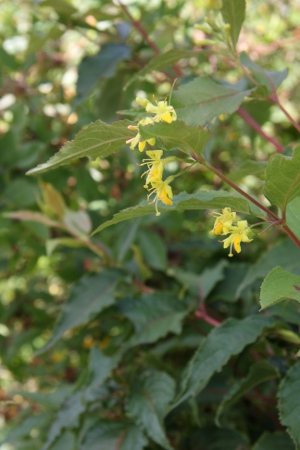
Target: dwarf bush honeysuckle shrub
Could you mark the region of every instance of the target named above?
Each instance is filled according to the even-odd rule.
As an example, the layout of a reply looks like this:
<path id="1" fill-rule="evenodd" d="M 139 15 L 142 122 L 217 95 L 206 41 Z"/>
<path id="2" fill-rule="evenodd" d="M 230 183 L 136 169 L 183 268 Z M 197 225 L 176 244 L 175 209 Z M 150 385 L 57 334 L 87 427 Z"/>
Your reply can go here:
<path id="1" fill-rule="evenodd" d="M 298 115 L 300 100 L 297 96 L 298 60 L 289 79 L 281 46 L 294 45 L 293 34 L 297 6 L 284 4 L 281 10 L 292 9 L 293 21 L 285 11 L 287 42 L 275 31 L 264 38 L 264 33 L 253 36 L 252 20 L 262 20 L 268 12 L 274 14 L 274 2 L 248 2 L 247 11 L 245 0 L 205 1 L 205 15 L 195 1 L 177 2 L 174 14 L 173 2 L 161 2 L 161 6 L 125 4 L 118 0 L 100 16 L 92 8 L 83 19 L 74 13 L 74 24 L 94 24 L 87 35 L 94 46 L 100 38 L 99 53 L 86 55 L 79 66 L 75 106 L 83 124 L 95 119 L 47 161 L 30 170 L 27 174 L 41 176 L 53 169 L 63 169 L 39 184 L 42 197 L 39 201 L 41 211 L 15 211 L 6 217 L 39 222 L 56 231 L 47 241 L 48 254 L 53 254 L 58 245 L 81 251 L 85 274 L 74 283 L 50 338 L 39 354 L 59 344 L 69 346 L 76 354 L 80 375 L 45 426 L 51 423 L 42 450 L 60 449 L 69 438 L 72 449 L 90 450 L 102 445 L 117 450 L 151 450 L 242 449 L 265 450 L 269 448 L 300 449 L 299 336 L 300 310 L 300 155 Z M 116 27 L 102 39 L 102 32 L 92 37 L 98 20 L 111 21 Z M 68 177 L 67 201 L 59 192 L 63 177 Z M 87 171 L 80 163 L 79 158 L 88 158 Z M 158 29 L 157 14 L 161 15 L 162 33 Z M 69 121 L 64 130 L 73 137 Z M 51 143 L 67 142 L 64 135 Z M 78 200 L 72 190 L 78 181 Z M 122 28 L 125 18 L 132 29 Z M 274 33 L 277 43 L 269 47 Z M 95 96 L 88 96 L 93 87 Z"/>

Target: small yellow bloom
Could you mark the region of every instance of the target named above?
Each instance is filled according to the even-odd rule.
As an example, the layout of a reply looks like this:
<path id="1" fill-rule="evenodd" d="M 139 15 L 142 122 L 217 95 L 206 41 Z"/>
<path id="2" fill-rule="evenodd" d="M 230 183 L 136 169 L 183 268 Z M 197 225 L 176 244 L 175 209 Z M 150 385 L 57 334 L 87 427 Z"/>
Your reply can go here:
<path id="1" fill-rule="evenodd" d="M 148 200 L 152 194 L 156 194 L 152 203 L 155 203 L 156 215 L 157 216 L 161 215 L 160 214 L 159 210 L 158 212 L 157 204 L 159 200 L 163 202 L 164 204 L 168 205 L 172 205 L 173 194 L 170 185 L 168 184 L 175 178 L 171 176 L 172 177 L 168 177 L 165 181 L 161 180 L 156 182 L 152 182 L 152 188 L 150 189 L 150 193 L 148 197 Z"/>
<path id="2" fill-rule="evenodd" d="M 174 109 L 171 105 L 168 105 L 166 100 L 162 101 L 156 102 L 157 106 L 156 106 L 150 102 L 146 105 L 146 112 L 155 114 L 155 117 L 152 119 L 156 122 L 164 121 L 165 122 L 170 123 L 177 120 L 177 115 Z"/>
<path id="3" fill-rule="evenodd" d="M 241 220 L 243 221 L 238 221 L 236 226 L 230 226 L 230 236 L 223 240 L 223 248 L 228 248 L 230 245 L 230 252 L 228 256 L 232 257 L 233 255 L 232 251 L 234 246 L 234 248 L 237 253 L 241 253 L 241 242 L 250 242 L 254 239 L 248 239 L 254 234 L 248 224 L 247 220 Z"/>
<path id="4" fill-rule="evenodd" d="M 236 212 L 231 212 L 231 208 L 227 207 L 223 209 L 222 210 L 222 214 L 220 213 L 214 212 L 210 214 L 215 217 L 216 217 L 213 230 L 208 234 L 213 235 L 218 235 L 220 234 L 225 235 L 229 233 L 230 232 L 230 228 L 235 221 L 236 223 Z"/>
<path id="5" fill-rule="evenodd" d="M 133 150 L 137 145 L 138 147 L 140 152 L 143 152 L 145 148 L 147 141 L 151 146 L 155 145 L 156 140 L 155 138 L 151 138 L 143 141 L 139 132 L 137 134 L 134 138 L 132 138 L 126 141 L 126 144 L 130 144 L 130 149 Z M 138 126 L 130 125 L 129 124 L 128 129 L 133 130 L 139 130 L 139 124 L 140 125 L 147 125 L 154 122 L 151 118 L 143 118 L 138 124 Z"/>
<path id="6" fill-rule="evenodd" d="M 143 163 L 140 165 L 147 165 L 148 169 L 142 176 L 143 176 L 148 173 L 146 180 L 146 186 L 150 183 L 157 182 L 162 180 L 163 170 L 163 162 L 161 159 L 163 152 L 162 150 L 153 150 L 151 151 L 147 151 L 146 153 L 149 157 L 150 158 L 143 159 Z"/>

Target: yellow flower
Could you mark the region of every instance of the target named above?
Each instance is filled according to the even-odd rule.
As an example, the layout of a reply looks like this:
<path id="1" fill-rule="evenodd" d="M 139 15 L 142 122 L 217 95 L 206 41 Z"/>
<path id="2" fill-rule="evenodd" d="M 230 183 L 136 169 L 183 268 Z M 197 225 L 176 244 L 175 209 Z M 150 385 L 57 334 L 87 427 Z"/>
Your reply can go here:
<path id="1" fill-rule="evenodd" d="M 152 119 L 156 122 L 165 121 L 163 122 L 171 123 L 172 121 L 176 121 L 177 117 L 177 115 L 174 109 L 171 105 L 168 105 L 166 100 L 162 101 L 156 102 L 157 106 L 156 106 L 150 102 L 147 103 L 146 108 L 146 112 L 155 114 L 155 117 Z"/>
<path id="2" fill-rule="evenodd" d="M 170 185 L 168 184 L 175 178 L 171 176 L 172 177 L 168 177 L 165 181 L 161 180 L 154 182 L 152 182 L 152 188 L 150 189 L 150 193 L 148 197 L 148 199 L 149 199 L 151 195 L 156 194 L 152 203 L 155 203 L 156 215 L 156 216 L 160 216 L 160 212 L 158 210 L 157 205 L 159 200 L 163 202 L 164 204 L 168 205 L 172 205 L 173 194 Z"/>
<path id="3" fill-rule="evenodd" d="M 143 176 L 148 173 L 145 184 L 146 186 L 150 183 L 157 182 L 162 180 L 163 171 L 163 167 L 164 165 L 162 160 L 161 159 L 163 152 L 162 150 L 154 150 L 150 151 L 145 152 L 149 157 L 150 158 L 143 159 L 143 163 L 140 165 L 147 165 L 148 169 L 145 173 L 144 171 Z"/>
<path id="4" fill-rule="evenodd" d="M 225 235 L 229 233 L 230 232 L 230 228 L 235 221 L 236 223 L 236 212 L 231 212 L 231 208 L 227 207 L 223 209 L 222 210 L 222 214 L 215 212 L 211 213 L 212 216 L 216 217 L 213 230 L 208 234 L 213 235 L 218 235 L 220 234 Z"/>
<path id="5" fill-rule="evenodd" d="M 231 226 L 230 229 L 230 236 L 223 240 L 223 248 L 228 248 L 230 245 L 230 252 L 228 256 L 231 257 L 233 256 L 232 250 L 234 246 L 234 248 L 237 253 L 241 253 L 241 242 L 250 242 L 253 240 L 248 238 L 253 235 L 253 233 L 251 229 L 248 225 L 248 224 L 247 220 L 241 220 L 243 221 L 238 221 L 236 226 Z"/>
<path id="6" fill-rule="evenodd" d="M 142 140 L 139 131 L 138 131 L 137 135 L 133 138 L 130 139 L 126 141 L 126 144 L 130 144 L 130 149 L 133 150 L 138 144 L 139 152 L 143 152 L 145 148 L 147 141 L 151 146 L 155 145 L 156 140 L 155 138 L 151 138 L 146 140 Z M 139 125 L 147 125 L 154 122 L 151 118 L 143 118 L 138 124 L 138 126 L 130 125 L 129 124 L 128 129 L 133 130 L 139 130 Z"/>

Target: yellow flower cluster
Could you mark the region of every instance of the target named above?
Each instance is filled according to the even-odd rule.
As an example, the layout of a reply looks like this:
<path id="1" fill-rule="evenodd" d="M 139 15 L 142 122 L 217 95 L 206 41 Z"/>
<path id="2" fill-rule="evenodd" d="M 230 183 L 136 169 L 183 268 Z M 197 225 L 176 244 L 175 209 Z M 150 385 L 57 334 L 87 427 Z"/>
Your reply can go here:
<path id="1" fill-rule="evenodd" d="M 252 231 L 248 224 L 247 220 L 238 220 L 236 213 L 231 211 L 231 208 L 227 207 L 222 209 L 222 213 L 211 213 L 212 216 L 216 217 L 213 229 L 210 233 L 212 235 L 230 235 L 223 240 L 223 248 L 228 248 L 230 245 L 230 252 L 228 256 L 231 257 L 233 256 L 233 247 L 237 253 L 241 253 L 241 242 L 250 242 L 254 239 L 250 239 L 253 235 Z"/>
<path id="2" fill-rule="evenodd" d="M 126 141 L 126 143 L 130 145 L 132 151 L 137 145 L 140 152 L 144 151 L 147 141 L 152 147 L 156 142 L 155 137 L 147 140 L 142 140 L 139 130 L 140 125 L 144 126 L 152 123 L 156 123 L 162 121 L 169 123 L 176 120 L 177 118 L 176 112 L 172 106 L 167 104 L 167 100 L 156 102 L 156 106 L 148 100 L 137 97 L 136 101 L 139 105 L 144 107 L 148 113 L 155 114 L 153 118 L 149 117 L 140 120 L 137 126 L 131 125 L 127 127 L 131 130 L 136 130 L 138 131 L 136 136 Z"/>
<path id="3" fill-rule="evenodd" d="M 154 149 L 156 150 L 147 151 L 146 153 L 149 158 L 143 159 L 143 163 L 140 165 L 146 165 L 148 169 L 142 176 L 147 175 L 146 180 L 145 187 L 150 193 L 148 199 L 154 194 L 154 199 L 151 203 L 155 203 L 156 215 L 160 215 L 157 206 L 159 200 L 168 205 L 172 205 L 173 192 L 169 184 L 175 177 L 169 177 L 165 180 L 162 179 L 164 167 L 167 163 L 175 160 L 177 158 L 171 157 L 162 159 L 163 151 Z M 141 106 L 145 108 L 147 112 L 155 115 L 152 117 L 148 117 L 140 120 L 137 126 L 130 125 L 128 129 L 137 131 L 137 135 L 126 142 L 133 151 L 137 145 L 140 152 L 143 152 L 147 143 L 152 146 L 156 144 L 156 139 L 154 138 L 143 140 L 139 131 L 139 125 L 143 126 L 163 121 L 163 122 L 170 123 L 176 120 L 177 118 L 176 112 L 172 106 L 167 104 L 167 100 L 156 102 L 156 106 L 148 100 L 137 97 L 136 102 Z"/>

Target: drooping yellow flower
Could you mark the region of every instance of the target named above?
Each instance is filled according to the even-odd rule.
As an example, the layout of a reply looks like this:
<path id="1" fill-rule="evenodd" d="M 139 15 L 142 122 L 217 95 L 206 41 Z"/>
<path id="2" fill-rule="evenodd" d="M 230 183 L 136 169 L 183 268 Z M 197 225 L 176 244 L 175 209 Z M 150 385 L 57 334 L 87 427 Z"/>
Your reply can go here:
<path id="1" fill-rule="evenodd" d="M 157 106 L 156 106 L 149 101 L 148 102 L 146 106 L 146 112 L 155 114 L 155 117 L 153 118 L 154 122 L 158 122 L 163 121 L 169 123 L 170 123 L 177 120 L 177 115 L 174 109 L 171 105 L 168 105 L 166 100 L 162 101 L 156 102 Z"/>
<path id="2" fill-rule="evenodd" d="M 243 221 L 238 221 L 236 226 L 230 226 L 230 236 L 223 240 L 223 248 L 228 248 L 230 245 L 230 252 L 228 256 L 232 257 L 233 255 L 232 251 L 234 246 L 234 248 L 237 253 L 241 253 L 241 242 L 250 242 L 254 239 L 248 239 L 254 234 L 248 224 L 247 220 L 241 220 Z"/>
<path id="3" fill-rule="evenodd" d="M 130 144 L 130 149 L 133 150 L 137 145 L 138 147 L 140 152 L 143 152 L 145 148 L 147 141 L 151 146 L 155 145 L 156 140 L 155 138 L 151 138 L 146 140 L 142 140 L 140 133 L 138 131 L 137 135 L 134 137 L 126 141 L 126 144 Z M 144 118 L 139 122 L 137 126 L 131 125 L 128 126 L 128 129 L 132 130 L 139 130 L 139 124 L 140 125 L 147 125 L 154 122 L 151 118 Z"/>
<path id="4" fill-rule="evenodd" d="M 145 182 L 146 187 L 149 183 L 157 182 L 162 180 L 163 171 L 163 167 L 164 165 L 162 160 L 161 159 L 163 152 L 162 150 L 150 150 L 152 151 L 147 151 L 146 154 L 150 157 L 148 158 L 143 159 L 143 163 L 140 165 L 147 165 L 148 169 L 145 173 L 144 171 L 143 176 L 147 173 L 146 184 Z"/>
<path id="5" fill-rule="evenodd" d="M 163 202 L 164 204 L 168 205 L 172 205 L 173 194 L 170 185 L 168 184 L 175 178 L 171 176 L 172 177 L 168 177 L 165 181 L 161 180 L 160 180 L 156 182 L 152 182 L 152 188 L 150 189 L 150 193 L 148 197 L 150 199 L 151 195 L 155 194 L 154 201 L 153 199 L 152 203 L 155 203 L 156 215 L 156 216 L 160 216 L 160 212 L 158 210 L 157 205 L 159 200 Z"/>
<path id="6" fill-rule="evenodd" d="M 215 217 L 217 217 L 216 218 L 213 229 L 209 234 L 212 235 L 220 235 L 218 234 L 224 235 L 228 234 L 230 231 L 230 226 L 237 221 L 236 216 L 236 212 L 231 212 L 231 208 L 227 207 L 222 209 L 222 214 L 220 213 L 214 212 L 210 214 Z"/>

